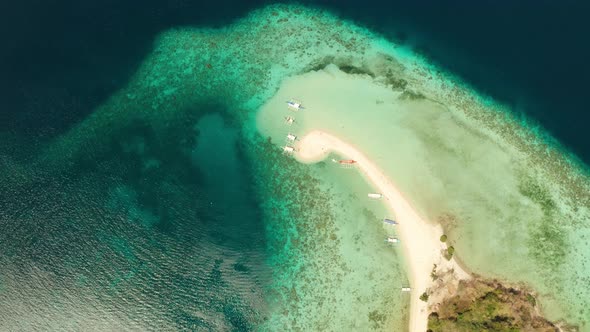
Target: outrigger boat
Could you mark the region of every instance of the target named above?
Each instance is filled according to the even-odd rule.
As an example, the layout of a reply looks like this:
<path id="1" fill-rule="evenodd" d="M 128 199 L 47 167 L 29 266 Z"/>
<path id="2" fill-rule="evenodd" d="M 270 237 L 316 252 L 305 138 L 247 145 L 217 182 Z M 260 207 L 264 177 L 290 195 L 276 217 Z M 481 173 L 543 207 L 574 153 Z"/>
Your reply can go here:
<path id="1" fill-rule="evenodd" d="M 293 100 L 290 100 L 285 103 L 287 103 L 289 108 L 296 111 L 304 109 L 304 108 L 300 102 L 297 102 Z"/>
<path id="2" fill-rule="evenodd" d="M 293 117 L 288 116 L 286 117 L 285 118 L 285 123 L 287 123 L 289 125 L 293 124 L 295 120 Z"/>
<path id="3" fill-rule="evenodd" d="M 387 237 L 386 242 L 389 243 L 398 243 L 399 241 L 399 239 L 394 237 Z"/>
<path id="4" fill-rule="evenodd" d="M 395 221 L 394 220 L 385 218 L 383 221 L 384 223 L 392 225 L 396 225 L 399 224 Z"/>
<path id="5" fill-rule="evenodd" d="M 347 160 L 340 160 L 332 159 L 332 162 L 337 163 L 342 167 L 344 168 L 348 168 L 352 167 L 357 163 L 356 161 L 351 159 Z"/>
<path id="6" fill-rule="evenodd" d="M 368 196 L 369 198 L 378 199 L 382 198 L 383 196 L 382 194 L 378 193 L 369 193 Z"/>
<path id="7" fill-rule="evenodd" d="M 283 152 L 286 153 L 292 153 L 296 150 L 292 147 L 287 145 L 283 147 Z"/>
<path id="8" fill-rule="evenodd" d="M 287 140 L 292 142 L 296 140 L 298 138 L 294 135 L 289 133 L 286 138 L 287 138 Z"/>

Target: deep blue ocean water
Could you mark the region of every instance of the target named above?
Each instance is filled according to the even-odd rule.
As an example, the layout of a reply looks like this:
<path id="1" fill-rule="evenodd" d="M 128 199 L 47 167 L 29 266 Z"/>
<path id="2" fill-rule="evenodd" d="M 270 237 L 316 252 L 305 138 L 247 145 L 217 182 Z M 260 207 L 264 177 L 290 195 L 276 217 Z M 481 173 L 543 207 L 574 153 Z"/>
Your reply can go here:
<path id="1" fill-rule="evenodd" d="M 141 122 L 109 138 L 111 147 L 100 161 L 81 162 L 77 168 L 58 174 L 23 167 L 39 147 L 83 120 L 110 95 L 124 86 L 149 51 L 156 33 L 178 25 L 222 26 L 271 1 L 218 1 L 206 4 L 184 0 L 126 2 L 109 0 L 99 2 L 81 1 L 0 3 L 0 137 L 4 141 L 0 148 L 0 266 L 0 327 L 47 330 L 82 317 L 104 324 L 144 327 L 142 317 L 152 317 L 150 328 L 161 328 L 159 320 L 176 322 L 172 329 L 212 329 L 223 325 L 235 330 L 251 330 L 264 311 L 262 293 L 266 279 L 264 226 L 254 194 L 248 168 L 236 144 L 237 130 L 224 121 L 216 104 L 198 106 L 194 114 L 207 114 L 193 126 L 181 121 L 162 142 Z M 443 5 L 422 1 L 412 4 L 400 1 L 321 1 L 316 3 L 423 52 L 434 62 L 465 79 L 476 88 L 508 104 L 540 124 L 585 162 L 590 164 L 590 135 L 584 126 L 589 119 L 586 92 L 590 53 L 586 35 L 590 30 L 584 18 L 590 6 L 575 2 L 534 2 L 520 4 L 456 1 Z M 113 303 L 112 309 L 99 307 L 104 303 Z"/>

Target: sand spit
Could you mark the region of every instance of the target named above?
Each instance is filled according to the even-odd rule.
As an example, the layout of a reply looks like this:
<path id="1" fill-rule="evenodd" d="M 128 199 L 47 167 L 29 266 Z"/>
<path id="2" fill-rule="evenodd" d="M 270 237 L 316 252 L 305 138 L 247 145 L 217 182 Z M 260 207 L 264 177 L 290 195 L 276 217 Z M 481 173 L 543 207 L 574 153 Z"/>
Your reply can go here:
<path id="1" fill-rule="evenodd" d="M 324 159 L 329 153 L 334 152 L 344 157 L 356 160 L 358 169 L 383 196 L 384 201 L 389 209 L 393 211 L 399 220 L 398 231 L 402 247 L 408 263 L 409 278 L 412 288 L 411 295 L 409 331 L 426 331 L 429 311 L 428 304 L 420 299 L 420 295 L 435 285 L 430 275 L 436 264 L 438 272 L 453 271 L 454 281 L 471 278 L 469 274 L 459 266 L 454 259 L 448 260 L 443 257 L 443 253 L 446 249 L 446 245 L 439 240 L 443 232 L 441 226 L 431 224 L 422 219 L 384 173 L 375 166 L 372 162 L 353 146 L 325 132 L 319 131 L 313 131 L 304 136 L 297 146 L 296 160 L 305 163 L 313 163 Z"/>

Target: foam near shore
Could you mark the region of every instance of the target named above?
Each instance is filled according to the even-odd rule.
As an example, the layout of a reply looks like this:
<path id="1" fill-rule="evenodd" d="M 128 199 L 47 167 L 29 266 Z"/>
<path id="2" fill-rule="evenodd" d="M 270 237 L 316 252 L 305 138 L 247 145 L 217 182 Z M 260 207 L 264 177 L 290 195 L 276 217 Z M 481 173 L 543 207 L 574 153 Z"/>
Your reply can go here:
<path id="1" fill-rule="evenodd" d="M 334 152 L 345 158 L 355 159 L 358 169 L 383 197 L 387 206 L 399 221 L 398 232 L 408 265 L 412 290 L 411 297 L 409 329 L 413 331 L 426 331 L 429 312 L 427 302 L 420 300 L 420 295 L 434 286 L 430 273 L 435 265 L 440 272 L 453 271 L 456 280 L 469 278 L 469 274 L 460 267 L 454 259 L 446 260 L 442 254 L 447 246 L 439 240 L 443 233 L 442 228 L 438 225 L 428 223 L 421 218 L 387 176 L 363 154 L 353 146 L 328 133 L 320 131 L 312 131 L 304 136 L 296 146 L 297 150 L 296 155 L 297 160 L 306 163 L 313 163 L 324 159 L 329 153 Z"/>

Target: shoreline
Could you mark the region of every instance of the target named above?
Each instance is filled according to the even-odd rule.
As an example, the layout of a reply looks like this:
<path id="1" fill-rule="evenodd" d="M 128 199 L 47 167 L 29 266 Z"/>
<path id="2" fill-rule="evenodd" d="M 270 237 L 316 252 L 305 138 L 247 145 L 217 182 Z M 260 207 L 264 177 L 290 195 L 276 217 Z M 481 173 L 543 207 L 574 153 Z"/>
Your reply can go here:
<path id="1" fill-rule="evenodd" d="M 437 287 L 430 275 L 435 265 L 438 273 L 452 272 L 452 278 L 457 284 L 459 280 L 471 278 L 470 274 L 463 269 L 454 259 L 448 260 L 441 255 L 447 246 L 439 240 L 443 232 L 442 226 L 429 223 L 421 218 L 385 174 L 358 150 L 351 145 L 323 131 L 313 130 L 305 135 L 296 145 L 295 159 L 303 163 L 314 163 L 323 160 L 332 152 L 347 158 L 356 160 L 356 167 L 369 183 L 383 195 L 383 201 L 398 220 L 397 231 L 406 260 L 411 290 L 409 326 L 409 331 L 426 331 L 428 322 L 429 306 L 434 300 L 444 296 L 444 289 L 438 291 L 426 302 L 419 299 L 421 294 Z"/>

